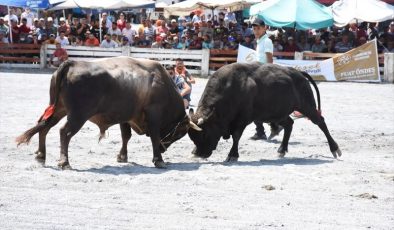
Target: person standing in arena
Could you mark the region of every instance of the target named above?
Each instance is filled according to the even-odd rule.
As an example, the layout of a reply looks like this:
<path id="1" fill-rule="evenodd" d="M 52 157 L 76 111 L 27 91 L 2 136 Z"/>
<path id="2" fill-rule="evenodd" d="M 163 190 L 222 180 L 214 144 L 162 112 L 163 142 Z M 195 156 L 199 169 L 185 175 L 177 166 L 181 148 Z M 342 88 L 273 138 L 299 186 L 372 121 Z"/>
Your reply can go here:
<path id="1" fill-rule="evenodd" d="M 252 21 L 253 32 L 255 36 L 257 42 L 256 51 L 257 58 L 260 63 L 273 63 L 273 44 L 271 40 L 268 36 L 266 32 L 267 28 L 264 21 L 256 16 Z M 256 126 L 256 133 L 250 139 L 257 140 L 266 140 L 267 138 L 263 125 L 262 121 L 253 121 Z M 270 138 L 276 135 L 278 135 L 282 128 L 278 126 L 278 125 L 274 123 L 270 123 L 271 129 L 271 133 Z"/>

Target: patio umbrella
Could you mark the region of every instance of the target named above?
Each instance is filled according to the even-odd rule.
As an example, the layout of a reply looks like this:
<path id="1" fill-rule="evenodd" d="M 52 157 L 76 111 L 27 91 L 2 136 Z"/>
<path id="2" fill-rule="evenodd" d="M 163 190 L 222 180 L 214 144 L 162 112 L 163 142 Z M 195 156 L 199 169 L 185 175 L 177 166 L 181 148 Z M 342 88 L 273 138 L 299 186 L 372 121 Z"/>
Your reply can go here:
<path id="1" fill-rule="evenodd" d="M 335 26 L 343 27 L 351 22 L 359 21 L 374 22 L 379 22 L 394 19 L 394 6 L 378 0 L 343 0 L 335 2 L 331 7 L 333 13 L 334 21 Z"/>
<path id="2" fill-rule="evenodd" d="M 9 16 L 10 14 L 10 6 L 17 7 L 26 7 L 38 9 L 44 9 L 49 7 L 49 5 L 50 5 L 48 0 L 0 0 L 0 5 L 6 5 L 7 7 L 7 11 Z M 11 43 L 13 42 L 12 33 L 10 32 L 9 34 Z"/>
<path id="3" fill-rule="evenodd" d="M 313 29 L 317 29 L 332 26 L 333 24 L 333 20 L 332 13 L 329 7 L 327 7 L 313 0 L 268 0 L 251 6 L 250 11 L 250 16 L 256 16 L 264 20 L 267 25 L 278 27 L 289 27 L 302 30 Z"/>
<path id="4" fill-rule="evenodd" d="M 67 0 L 49 9 L 52 10 L 58 10 L 75 8 L 94 9 L 103 9 L 110 10 L 126 8 L 154 8 L 155 6 L 155 2 L 150 0 L 138 0 L 140 1 L 132 0 L 107 0 L 103 1 L 91 0 Z"/>
<path id="5" fill-rule="evenodd" d="M 110 10 L 126 8 L 155 8 L 155 2 L 150 0 L 138 0 L 140 1 L 132 0 L 107 0 L 103 1 L 91 0 L 67 0 L 49 9 L 52 10 L 60 10 L 73 8 L 96 9 L 100 12 L 99 15 L 99 20 L 101 23 L 101 11 L 105 9 L 106 10 Z M 102 25 L 103 24 L 99 23 L 100 29 L 100 42 L 102 41 L 102 37 L 101 30 Z"/>
<path id="6" fill-rule="evenodd" d="M 169 15 L 180 16 L 185 16 L 189 15 L 193 11 L 199 9 L 211 9 L 212 11 L 216 9 L 229 9 L 232 11 L 234 11 L 236 7 L 238 11 L 239 10 L 261 1 L 262 0 L 188 0 L 181 2 L 164 7 L 164 13 L 167 18 Z"/>
<path id="7" fill-rule="evenodd" d="M 36 8 L 44 9 L 49 7 L 49 1 L 47 0 L 0 0 L 0 5 L 12 6 L 17 7 L 23 7 Z"/>

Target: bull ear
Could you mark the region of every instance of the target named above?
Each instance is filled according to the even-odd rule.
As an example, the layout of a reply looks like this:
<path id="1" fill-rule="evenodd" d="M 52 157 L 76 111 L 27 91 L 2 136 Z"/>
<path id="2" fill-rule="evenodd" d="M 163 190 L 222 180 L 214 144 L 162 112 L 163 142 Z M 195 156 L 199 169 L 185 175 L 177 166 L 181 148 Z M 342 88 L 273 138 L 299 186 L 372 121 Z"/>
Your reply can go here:
<path id="1" fill-rule="evenodd" d="M 191 107 L 189 110 L 189 115 L 190 117 L 194 115 L 194 111 Z"/>
<path id="2" fill-rule="evenodd" d="M 189 121 L 190 128 L 191 128 L 197 131 L 202 131 L 202 129 L 193 122 L 191 121 Z"/>

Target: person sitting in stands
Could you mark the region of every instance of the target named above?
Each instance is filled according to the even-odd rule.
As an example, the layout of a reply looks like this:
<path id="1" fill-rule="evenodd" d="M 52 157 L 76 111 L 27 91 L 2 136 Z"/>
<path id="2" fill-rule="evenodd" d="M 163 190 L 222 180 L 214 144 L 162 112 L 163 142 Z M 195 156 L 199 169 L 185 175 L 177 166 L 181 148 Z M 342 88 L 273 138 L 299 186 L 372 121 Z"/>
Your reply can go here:
<path id="1" fill-rule="evenodd" d="M 69 38 L 65 37 L 65 32 L 60 32 L 60 34 L 55 40 L 63 46 L 68 45 L 70 44 L 68 39 Z"/>
<path id="2" fill-rule="evenodd" d="M 114 48 L 118 46 L 116 42 L 115 42 L 111 39 L 111 35 L 110 34 L 106 34 L 105 37 L 105 38 L 102 42 L 100 46 L 100 47 L 105 48 Z"/>
<path id="3" fill-rule="evenodd" d="M 44 42 L 45 44 L 49 44 L 53 45 L 58 43 L 55 39 L 55 35 L 54 34 L 50 34 L 49 39 Z"/>
<path id="4" fill-rule="evenodd" d="M 343 34 L 342 37 L 341 41 L 336 44 L 335 47 L 336 52 L 340 53 L 344 53 L 352 49 L 353 48 L 351 42 L 350 44 L 349 38 L 347 34 Z"/>
<path id="5" fill-rule="evenodd" d="M 85 46 L 89 46 L 91 47 L 95 46 L 99 46 L 100 44 L 98 39 L 89 31 L 87 31 L 86 34 L 87 34 L 87 38 L 84 44 Z"/>
<path id="6" fill-rule="evenodd" d="M 8 39 L 6 37 L 6 33 L 4 31 L 0 31 L 0 44 L 4 44 L 9 43 Z"/>
<path id="7" fill-rule="evenodd" d="M 56 45 L 56 49 L 52 55 L 51 56 L 50 61 L 50 65 L 52 65 L 56 67 L 59 67 L 60 65 L 61 64 L 68 59 L 68 55 L 66 50 L 63 48 L 62 48 L 60 43 L 57 43 Z"/>

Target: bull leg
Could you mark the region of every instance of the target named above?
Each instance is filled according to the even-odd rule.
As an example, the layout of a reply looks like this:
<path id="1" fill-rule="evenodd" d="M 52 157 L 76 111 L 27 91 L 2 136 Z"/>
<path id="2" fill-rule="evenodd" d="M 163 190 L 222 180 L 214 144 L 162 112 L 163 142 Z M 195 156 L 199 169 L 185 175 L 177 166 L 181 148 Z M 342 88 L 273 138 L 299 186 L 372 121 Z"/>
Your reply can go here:
<path id="1" fill-rule="evenodd" d="M 151 139 L 153 151 L 153 157 L 152 161 L 154 164 L 156 168 L 166 168 L 166 165 L 162 158 L 162 157 L 160 149 L 160 129 L 159 131 L 160 123 L 159 119 L 160 115 L 156 113 L 152 112 L 153 113 L 147 113 L 148 121 L 148 126 L 149 134 Z"/>
<path id="2" fill-rule="evenodd" d="M 65 169 L 71 169 L 68 158 L 68 149 L 71 138 L 78 132 L 86 121 L 88 119 L 83 119 L 77 118 L 73 116 L 68 115 L 68 120 L 64 126 L 60 129 L 60 138 L 61 148 L 60 159 L 58 165 L 60 168 Z"/>
<path id="3" fill-rule="evenodd" d="M 328 129 L 323 116 L 320 116 L 316 111 L 310 114 L 309 113 L 305 113 L 306 116 L 315 124 L 322 130 L 326 137 L 329 145 L 330 150 L 334 158 L 340 157 L 342 154 L 342 153 L 337 144 L 330 134 L 329 130 Z"/>
<path id="4" fill-rule="evenodd" d="M 127 146 L 128 142 L 132 136 L 131 129 L 130 125 L 127 123 L 121 123 L 120 126 L 122 138 L 122 147 L 119 154 L 117 156 L 117 162 L 123 163 L 127 163 L 128 159 L 127 152 Z"/>
<path id="5" fill-rule="evenodd" d="M 233 144 L 229 153 L 228 156 L 225 161 L 228 162 L 235 162 L 238 160 L 239 156 L 238 149 L 239 141 L 242 135 L 244 128 L 245 130 L 245 125 L 243 128 L 239 128 L 235 130 L 232 134 Z"/>
<path id="6" fill-rule="evenodd" d="M 45 121 L 47 122 L 45 129 L 39 132 L 39 143 L 38 150 L 34 153 L 37 154 L 35 158 L 38 162 L 43 163 L 45 163 L 46 157 L 46 137 L 50 129 L 58 123 L 65 115 L 66 114 L 60 114 L 57 116 L 52 116 L 49 120 Z"/>
<path id="7" fill-rule="evenodd" d="M 284 157 L 286 153 L 287 151 L 288 153 L 288 144 L 289 140 L 292 130 L 294 121 L 289 117 L 287 117 L 284 121 L 280 122 L 280 125 L 283 126 L 284 130 L 284 133 L 282 141 L 280 146 L 278 149 L 279 157 Z"/>

